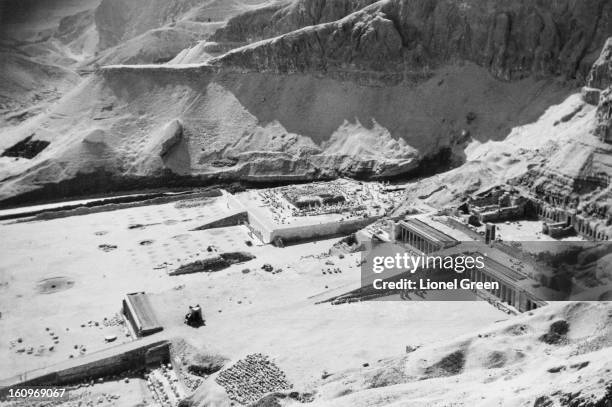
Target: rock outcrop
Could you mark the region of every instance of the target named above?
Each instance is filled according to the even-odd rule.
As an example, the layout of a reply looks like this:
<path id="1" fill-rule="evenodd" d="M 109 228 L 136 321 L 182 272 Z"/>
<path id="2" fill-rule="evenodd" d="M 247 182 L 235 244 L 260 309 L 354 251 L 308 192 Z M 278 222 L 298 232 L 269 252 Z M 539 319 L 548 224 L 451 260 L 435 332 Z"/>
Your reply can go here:
<path id="1" fill-rule="evenodd" d="M 216 31 L 210 40 L 217 42 L 242 43 L 249 43 L 284 34 L 305 27 L 335 21 L 340 19 L 364 7 L 377 2 L 375 0 L 298 0 L 293 2 L 273 4 L 237 15 L 229 20 L 226 26 Z"/>
<path id="2" fill-rule="evenodd" d="M 101 183 L 113 183 L 108 189 L 132 187 L 134 179 L 149 186 L 192 185 L 223 181 L 291 182 L 344 176 L 379 178 L 414 175 L 425 176 L 464 162 L 470 153 L 465 148 L 474 140 L 490 149 L 490 141 L 502 141 L 514 128 L 535 121 L 547 108 L 562 101 L 577 82 L 557 79 L 585 79 L 591 64 L 598 60 L 590 85 L 605 84 L 606 51 L 597 59 L 611 29 L 611 1 L 529 0 L 379 0 L 298 0 L 257 8 L 231 20 L 227 27 L 215 33 L 214 41 L 181 53 L 171 64 L 116 66 L 126 61 L 137 63 L 164 62 L 179 47 L 197 38 L 191 36 L 203 20 L 210 31 L 219 25 L 209 20 L 220 3 L 201 4 L 194 0 L 155 1 L 144 6 L 141 0 L 103 0 L 94 13 L 102 49 L 95 60 L 114 64 L 94 70 L 79 86 L 44 113 L 7 131 L 0 141 L 0 148 L 6 149 L 33 133 L 50 146 L 31 160 L 0 158 L 0 201 L 57 185 L 36 197 L 47 198 L 58 189 L 64 195 L 83 193 L 81 183 L 99 173 Z M 594 105 L 599 103 L 602 120 L 608 120 L 602 90 L 594 87 L 583 95 L 593 107 L 573 106 L 551 124 L 556 132 L 591 113 L 588 137 L 593 141 Z M 83 13 L 64 20 L 63 37 L 85 38 L 87 30 L 70 31 L 69 21 L 85 24 L 91 14 Z M 258 40 L 203 63 L 196 63 L 197 54 L 217 54 L 227 47 Z M 572 164 L 578 174 L 585 161 L 574 153 Z M 227 17 L 241 0 L 220 11 Z M 512 164 L 515 158 L 505 157 L 500 162 Z M 528 156 L 520 164 L 530 165 Z"/>
<path id="3" fill-rule="evenodd" d="M 438 176 L 425 179 L 413 186 L 407 195 L 418 195 L 431 204 L 442 206 L 458 201 L 478 191 L 485 191 L 495 185 L 510 183 L 524 190 L 529 190 L 531 195 L 547 205 L 553 215 L 560 219 L 565 219 L 571 215 L 574 228 L 582 235 L 590 239 L 607 240 L 612 234 L 612 185 L 609 178 L 612 173 L 612 86 L 602 89 L 585 86 L 580 94 L 573 94 L 562 103 L 551 107 L 536 121 L 528 125 L 515 127 L 505 140 L 496 143 L 474 144 L 465 149 L 466 155 L 465 164 Z M 593 69 L 598 70 L 610 60 L 605 46 Z M 599 74 L 599 83 L 589 82 L 589 85 L 607 84 L 610 78 Z"/>
<path id="4" fill-rule="evenodd" d="M 471 0 L 460 2 L 452 0 L 382 0 L 338 20 L 305 28 L 234 50 L 214 60 L 214 64 L 258 71 L 292 72 L 359 71 L 392 72 L 420 71 L 458 60 L 471 61 L 485 67 L 499 79 L 511 80 L 533 75 L 584 79 L 598 55 L 605 39 L 612 34 L 612 3 L 605 0 L 594 0 L 579 2 L 567 0 L 534 2 L 526 0 L 517 1 Z"/>
<path id="5" fill-rule="evenodd" d="M 587 86 L 603 90 L 612 85 L 612 37 L 607 39 L 606 43 L 604 45 L 600 55 L 593 65 L 589 74 L 587 82 Z"/>
<path id="6" fill-rule="evenodd" d="M 597 105 L 596 124 L 595 133 L 603 142 L 612 142 L 612 37 L 610 37 L 604 45 L 599 57 L 593 65 L 590 71 L 587 82 L 587 86 L 583 91 L 584 99 L 589 103 Z M 589 98 L 589 94 L 594 95 Z"/>
<path id="7" fill-rule="evenodd" d="M 595 131 L 596 135 L 604 142 L 612 142 L 612 87 L 609 87 L 601 93 L 596 116 L 597 123 Z"/>
<path id="8" fill-rule="evenodd" d="M 183 134 L 183 126 L 180 120 L 173 120 L 163 130 L 160 142 L 161 142 L 161 146 L 159 156 L 163 157 L 170 153 L 173 148 L 182 140 Z"/>

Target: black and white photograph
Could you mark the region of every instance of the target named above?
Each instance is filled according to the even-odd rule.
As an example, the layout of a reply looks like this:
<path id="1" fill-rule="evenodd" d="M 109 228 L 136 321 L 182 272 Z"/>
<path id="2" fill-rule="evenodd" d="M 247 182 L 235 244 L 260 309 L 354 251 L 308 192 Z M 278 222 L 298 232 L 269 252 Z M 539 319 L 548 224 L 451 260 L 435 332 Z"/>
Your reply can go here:
<path id="1" fill-rule="evenodd" d="M 0 0 L 0 407 L 612 407 L 612 39 L 612 0 Z"/>

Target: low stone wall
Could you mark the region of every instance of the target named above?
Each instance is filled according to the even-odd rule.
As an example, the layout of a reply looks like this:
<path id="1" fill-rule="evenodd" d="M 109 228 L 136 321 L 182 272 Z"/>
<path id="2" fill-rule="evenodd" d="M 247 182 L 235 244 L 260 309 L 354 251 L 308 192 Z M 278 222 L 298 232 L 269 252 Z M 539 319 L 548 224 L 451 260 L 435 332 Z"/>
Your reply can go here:
<path id="1" fill-rule="evenodd" d="M 325 223 L 291 227 L 286 227 L 273 230 L 270 235 L 270 240 L 273 241 L 279 237 L 284 242 L 295 242 L 305 240 L 337 235 L 345 235 L 353 233 L 363 228 L 376 221 L 380 217 L 369 217 L 359 219 L 340 221 L 330 221 Z"/>
<path id="2" fill-rule="evenodd" d="M 196 228 L 190 230 L 197 231 L 210 229 L 227 227 L 240 225 L 248 222 L 248 215 L 246 211 L 242 211 L 229 215 L 221 217 Z"/>
<path id="3" fill-rule="evenodd" d="M 267 244 L 272 242 L 274 237 L 273 232 L 267 224 L 266 222 L 260 220 L 252 211 L 248 211 L 248 223 L 251 230 L 262 242 Z"/>
<path id="4" fill-rule="evenodd" d="M 525 210 L 523 206 L 515 205 L 517 206 L 504 207 L 500 207 L 499 209 L 486 212 L 480 213 L 479 218 L 480 222 L 484 223 L 489 222 L 496 222 L 510 220 L 514 220 L 522 218 L 525 214 Z"/>
<path id="5" fill-rule="evenodd" d="M 42 369 L 23 373 L 0 383 L 0 396 L 10 388 L 18 385 L 25 386 L 37 386 L 44 385 L 55 386 L 71 384 L 118 374 L 127 371 L 168 362 L 170 358 L 170 342 L 165 340 L 156 341 L 137 341 L 124 344 L 108 349 Z"/>
<path id="6" fill-rule="evenodd" d="M 216 272 L 229 267 L 234 264 L 242 263 L 256 258 L 252 254 L 245 252 L 226 252 L 218 255 L 207 258 L 201 260 L 197 260 L 188 264 L 182 265 L 175 270 L 168 272 L 168 275 L 174 276 L 175 275 L 188 274 L 202 272 Z"/>

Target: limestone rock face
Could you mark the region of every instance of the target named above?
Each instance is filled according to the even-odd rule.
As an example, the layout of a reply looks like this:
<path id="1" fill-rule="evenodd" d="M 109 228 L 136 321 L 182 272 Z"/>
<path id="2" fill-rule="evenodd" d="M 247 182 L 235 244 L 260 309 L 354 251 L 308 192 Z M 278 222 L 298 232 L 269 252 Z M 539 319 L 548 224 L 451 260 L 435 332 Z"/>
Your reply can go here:
<path id="1" fill-rule="evenodd" d="M 598 61 L 579 106 L 573 106 L 550 125 L 557 131 L 588 115 L 588 132 L 580 133 L 585 140 L 601 145 L 593 136 L 596 104 L 604 140 L 609 132 L 609 94 L 597 87 L 607 84 L 609 45 L 600 50 L 612 32 L 612 0 L 294 0 L 257 7 L 264 0 L 237 0 L 220 8 L 217 3 L 194 0 L 100 0 L 100 4 L 62 20 L 57 38 L 68 43 L 86 43 L 92 74 L 85 76 L 81 84 L 34 120 L 27 120 L 3 134 L 0 143 L 2 151 L 34 134 L 51 144 L 30 160 L 0 160 L 0 199 L 52 197 L 60 184 L 63 196 L 82 193 L 83 183 L 90 180 L 93 172 L 117 189 L 130 188 L 135 178 L 150 186 L 185 185 L 231 181 L 289 182 L 347 176 L 363 178 L 428 175 L 456 166 L 465 160 L 472 140 L 490 148 L 490 141 L 502 141 L 513 128 L 533 122 L 552 105 L 561 102 Z M 212 39 L 185 50 L 172 64 L 162 63 L 180 49 L 214 32 Z M 252 10 L 235 17 L 221 30 L 222 21 L 245 9 Z M 19 80 L 23 65 L 14 62 L 13 76 Z M 515 157 L 501 156 L 500 167 L 511 165 Z M 585 160 L 568 154 L 581 169 Z M 36 80 L 28 88 L 35 89 L 44 81 Z"/>
<path id="2" fill-rule="evenodd" d="M 381 0 L 338 20 L 306 27 L 280 36 L 237 49 L 213 60 L 213 64 L 236 67 L 249 70 L 283 72 L 334 71 L 356 71 L 399 72 L 424 70 L 457 60 L 468 60 L 487 68 L 497 78 L 511 80 L 534 75 L 543 76 L 562 75 L 568 78 L 585 79 L 590 67 L 597 58 L 605 39 L 612 34 L 612 2 L 605 0 L 592 0 L 577 2 L 569 0 L 518 1 L 470 0 L 459 2 L 452 0 Z M 252 34 L 238 28 L 231 30 L 231 24 L 216 36 L 242 40 Z M 261 28 L 255 37 L 263 37 L 273 32 L 283 32 L 281 22 Z M 323 17 L 315 13 L 312 21 L 324 21 L 335 13 L 331 12 Z M 328 5 L 321 0 L 316 2 L 297 3 L 311 5 L 316 10 L 316 4 Z M 274 16 L 281 11 L 267 10 Z M 310 12 L 304 12 L 302 16 L 311 16 Z"/>
<path id="3" fill-rule="evenodd" d="M 588 104 L 595 106 L 597 106 L 599 102 L 600 98 L 601 90 L 599 89 L 585 86 L 581 90 L 582 99 Z"/>
<path id="4" fill-rule="evenodd" d="M 612 142 L 612 36 L 605 43 L 599 57 L 593 65 L 589 74 L 587 85 L 594 89 L 601 90 L 597 101 L 596 124 L 595 134 L 604 142 Z"/>
<path id="5" fill-rule="evenodd" d="M 167 125 L 164 129 L 162 133 L 161 139 L 161 143 L 160 156 L 163 157 L 169 153 L 182 139 L 183 135 L 183 126 L 180 120 L 175 119 Z"/>
<path id="6" fill-rule="evenodd" d="M 597 109 L 596 117 L 597 123 L 595 133 L 603 142 L 612 142 L 612 86 L 609 87 L 601 93 L 600 100 Z"/>
<path id="7" fill-rule="evenodd" d="M 589 87 L 604 89 L 612 85 L 612 37 L 607 39 L 606 43 L 604 45 L 599 58 L 594 63 L 589 74 L 587 83 Z"/>
<path id="8" fill-rule="evenodd" d="M 246 43 L 273 36 L 273 32 L 272 25 L 276 15 L 287 7 L 280 4 L 271 5 L 242 13 L 230 19 L 225 27 L 218 29 L 209 40 L 213 42 Z"/>
<path id="9" fill-rule="evenodd" d="M 238 15 L 230 19 L 225 27 L 218 30 L 212 37 L 211 41 L 221 42 L 248 43 L 272 37 L 299 29 L 304 27 L 338 20 L 364 7 L 376 2 L 376 0 L 298 0 L 294 2 L 276 4 L 249 11 Z"/>

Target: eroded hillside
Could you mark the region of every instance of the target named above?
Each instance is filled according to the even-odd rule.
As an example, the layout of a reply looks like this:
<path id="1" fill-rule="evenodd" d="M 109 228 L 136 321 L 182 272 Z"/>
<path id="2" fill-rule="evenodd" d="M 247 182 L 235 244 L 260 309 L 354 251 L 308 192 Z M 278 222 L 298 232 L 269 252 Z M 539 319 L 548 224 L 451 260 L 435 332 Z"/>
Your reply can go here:
<path id="1" fill-rule="evenodd" d="M 495 186 L 509 183 L 549 205 L 550 209 L 562 216 L 574 216 L 579 220 L 583 234 L 599 240 L 610 232 L 612 223 L 610 175 L 612 171 L 612 146 L 610 136 L 612 127 L 611 88 L 612 39 L 609 39 L 588 75 L 586 86 L 557 105 L 551 106 L 538 120 L 523 126 L 516 126 L 504 140 L 486 142 L 472 141 L 465 149 L 465 162 L 460 166 L 448 172 L 424 179 L 412 185 L 407 194 L 410 198 L 406 206 L 416 199 L 440 207 L 461 202 L 471 194 L 483 193 Z"/>
<path id="2" fill-rule="evenodd" d="M 226 72 L 209 67 L 106 67 L 69 95 L 49 113 L 7 133 L 1 144 L 7 149 L 28 134 L 51 144 L 34 159 L 3 158 L 3 195 L 7 197 L 31 190 L 38 185 L 69 180 L 80 174 L 103 170 L 117 179 L 123 176 L 156 179 L 160 185 L 169 174 L 196 178 L 202 181 L 227 180 L 290 181 L 341 176 L 374 177 L 392 176 L 416 170 L 422 159 L 447 152 L 441 164 L 448 165 L 451 154 L 460 160 L 462 146 L 471 136 L 479 139 L 502 138 L 515 124 L 532 122 L 548 105 L 562 98 L 567 90 L 553 81 L 528 79 L 510 83 L 499 82 L 474 64 L 444 68 L 433 77 L 416 84 L 399 84 L 392 86 L 369 86 L 309 75 L 285 75 Z"/>
<path id="3" fill-rule="evenodd" d="M 216 1 L 182 0 L 164 1 L 156 3 L 120 0 L 61 0 L 48 2 L 8 0 L 0 4 L 0 51 L 3 56 L 0 68 L 0 129 L 18 125 L 25 120 L 42 112 L 99 67 L 110 64 L 124 64 L 163 63 L 172 59 L 180 52 L 207 38 L 223 25 L 228 18 L 265 2 L 256 0 Z"/>
<path id="4" fill-rule="evenodd" d="M 450 0 L 409 2 L 400 0 L 383 0 L 339 20 L 306 28 L 230 52 L 214 63 L 256 70 L 269 70 L 281 72 L 306 71 L 369 71 L 397 73 L 426 70 L 456 60 L 471 61 L 488 69 L 496 77 L 507 80 L 534 75 L 544 76 L 561 75 L 571 78 L 584 78 L 597 57 L 604 41 L 612 32 L 612 4 L 603 0 L 586 2 L 550 1 L 535 3 L 528 1 L 459 1 Z M 274 19 L 270 24 L 273 32 L 282 33 L 282 27 L 275 28 Z"/>
<path id="5" fill-rule="evenodd" d="M 0 143 L 3 151 L 25 142 L 42 141 L 47 146 L 32 157 L 0 157 L 0 198 L 47 199 L 53 196 L 100 192 L 95 185 L 105 185 L 104 191 L 130 188 L 136 181 L 145 186 L 198 185 L 221 181 L 293 181 L 344 176 L 374 178 L 425 176 L 470 162 L 469 144 L 504 140 L 515 128 L 535 121 L 549 108 L 579 89 L 612 30 L 609 17 L 612 5 L 602 0 L 586 2 L 492 2 L 464 1 L 411 2 L 398 0 L 327 2 L 316 0 L 271 3 L 176 0 L 140 14 L 136 3 L 105 0 L 95 7 L 61 19 L 59 31 L 63 39 L 83 38 L 84 28 L 70 28 L 71 21 L 80 26 L 94 22 L 98 39 L 94 54 L 74 66 L 90 71 L 72 91 L 44 109 L 22 115 L 23 123 L 5 128 Z M 239 8 L 245 12 L 230 18 Z M 470 176 L 463 183 L 477 182 Z M 237 46 L 223 55 L 210 57 Z M 127 62 L 145 65 L 116 65 Z"/>
<path id="6" fill-rule="evenodd" d="M 402 405 L 427 406 L 448 406 L 451 399 L 458 405 L 559 406 L 576 406 L 591 407 L 606 406 L 612 399 L 612 383 L 608 374 L 611 367 L 607 354 L 612 343 L 612 334 L 609 327 L 612 315 L 607 304 L 579 303 L 557 304 L 485 327 L 473 333 L 455 338 L 445 338 L 432 344 L 406 345 L 407 354 L 365 363 L 361 366 L 335 371 L 324 371 L 320 377 L 288 391 L 278 391 L 261 398 L 257 403 L 281 406 L 298 405 L 296 401 L 306 397 L 312 406 L 391 406 Z M 209 380 L 183 403 L 187 406 L 203 406 L 222 404 L 219 387 L 213 380 Z"/>

